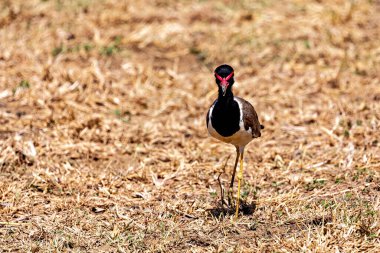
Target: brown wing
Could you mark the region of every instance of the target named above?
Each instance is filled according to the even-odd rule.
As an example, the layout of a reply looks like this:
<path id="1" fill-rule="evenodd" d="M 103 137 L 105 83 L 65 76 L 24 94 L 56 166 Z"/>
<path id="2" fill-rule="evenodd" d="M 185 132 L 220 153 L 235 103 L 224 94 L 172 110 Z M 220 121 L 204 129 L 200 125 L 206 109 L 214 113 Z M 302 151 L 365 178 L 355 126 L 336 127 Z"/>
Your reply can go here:
<path id="1" fill-rule="evenodd" d="M 260 130 L 264 128 L 264 126 L 260 124 L 257 113 L 256 112 L 254 108 L 250 103 L 245 100 L 241 98 L 235 97 L 235 98 L 239 100 L 243 107 L 242 109 L 243 113 L 243 118 L 245 130 L 248 130 L 250 127 L 252 130 L 252 134 L 253 138 L 257 138 L 261 136 L 261 134 Z"/>

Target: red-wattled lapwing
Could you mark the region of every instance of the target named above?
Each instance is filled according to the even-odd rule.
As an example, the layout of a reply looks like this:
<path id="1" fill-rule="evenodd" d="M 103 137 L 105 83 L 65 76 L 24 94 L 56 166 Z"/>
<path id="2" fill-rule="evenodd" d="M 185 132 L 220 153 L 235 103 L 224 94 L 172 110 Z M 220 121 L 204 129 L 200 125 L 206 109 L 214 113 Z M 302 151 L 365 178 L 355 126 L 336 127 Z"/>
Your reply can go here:
<path id="1" fill-rule="evenodd" d="M 252 140 L 261 136 L 260 130 L 264 128 L 264 126 L 260 124 L 257 114 L 253 106 L 244 99 L 234 96 L 232 92 L 232 86 L 234 83 L 234 71 L 232 67 L 228 65 L 221 65 L 216 68 L 214 73 L 218 87 L 218 97 L 208 111 L 206 120 L 208 131 L 212 137 L 224 142 L 229 143 L 235 146 L 237 154 L 229 190 L 229 198 L 232 193 L 233 185 L 238 161 L 240 157 L 240 168 L 238 176 L 238 187 L 235 218 L 237 218 L 239 210 L 240 189 L 243 171 L 243 156 L 245 146 Z"/>

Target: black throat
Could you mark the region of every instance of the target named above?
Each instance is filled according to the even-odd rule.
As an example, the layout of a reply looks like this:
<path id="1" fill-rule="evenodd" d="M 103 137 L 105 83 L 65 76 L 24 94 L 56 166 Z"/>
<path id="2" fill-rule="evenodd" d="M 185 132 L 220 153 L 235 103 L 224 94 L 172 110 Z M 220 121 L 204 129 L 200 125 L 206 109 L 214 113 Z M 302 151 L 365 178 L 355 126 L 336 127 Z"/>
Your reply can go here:
<path id="1" fill-rule="evenodd" d="M 213 127 L 221 136 L 226 137 L 230 136 L 239 131 L 240 127 L 239 122 L 240 124 L 240 113 L 239 104 L 235 100 L 231 88 L 232 85 L 228 87 L 224 96 L 221 87 L 219 87 L 219 92 L 217 101 L 214 105 L 211 117 L 211 122 Z"/>

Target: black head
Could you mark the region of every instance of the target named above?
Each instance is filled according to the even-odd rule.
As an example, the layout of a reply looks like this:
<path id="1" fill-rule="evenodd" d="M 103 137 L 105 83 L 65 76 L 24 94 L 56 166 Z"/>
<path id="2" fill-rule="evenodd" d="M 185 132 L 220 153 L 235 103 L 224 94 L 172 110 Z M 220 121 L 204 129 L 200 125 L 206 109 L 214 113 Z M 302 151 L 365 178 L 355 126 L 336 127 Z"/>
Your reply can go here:
<path id="1" fill-rule="evenodd" d="M 227 91 L 227 90 L 231 91 L 231 88 L 234 83 L 234 71 L 232 67 L 228 65 L 224 64 L 219 66 L 215 69 L 214 73 L 216 80 L 216 82 L 220 89 L 221 89 L 224 97 Z"/>

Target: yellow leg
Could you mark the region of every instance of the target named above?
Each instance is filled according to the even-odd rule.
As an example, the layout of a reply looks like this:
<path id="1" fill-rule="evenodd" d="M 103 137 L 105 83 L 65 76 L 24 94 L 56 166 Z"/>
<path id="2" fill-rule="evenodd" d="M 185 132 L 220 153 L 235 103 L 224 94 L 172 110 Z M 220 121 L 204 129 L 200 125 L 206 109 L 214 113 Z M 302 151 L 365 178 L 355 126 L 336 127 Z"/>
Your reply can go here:
<path id="1" fill-rule="evenodd" d="M 244 150 L 241 150 L 240 155 L 240 168 L 237 178 L 238 176 L 238 188 L 237 197 L 236 208 L 235 219 L 239 218 L 238 217 L 239 207 L 240 193 L 241 183 L 243 176 L 243 156 Z"/>

